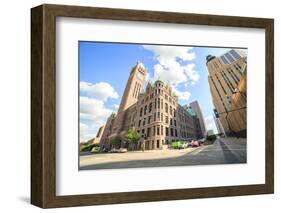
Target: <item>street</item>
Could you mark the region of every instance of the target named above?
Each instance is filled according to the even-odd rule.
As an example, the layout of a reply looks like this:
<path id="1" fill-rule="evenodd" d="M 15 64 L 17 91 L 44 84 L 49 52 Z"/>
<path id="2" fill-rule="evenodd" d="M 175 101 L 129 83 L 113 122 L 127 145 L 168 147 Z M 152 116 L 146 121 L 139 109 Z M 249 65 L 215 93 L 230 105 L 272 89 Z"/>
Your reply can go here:
<path id="1" fill-rule="evenodd" d="M 138 151 L 123 153 L 112 153 L 90 154 L 82 154 L 80 157 L 80 170 L 101 169 L 108 169 L 131 168 L 157 167 L 172 166 L 201 165 L 227 164 L 242 163 L 246 163 L 246 139 L 226 138 L 222 138 L 216 140 L 213 144 L 201 146 L 197 148 L 190 148 L 179 150 L 148 150 L 144 152 Z"/>

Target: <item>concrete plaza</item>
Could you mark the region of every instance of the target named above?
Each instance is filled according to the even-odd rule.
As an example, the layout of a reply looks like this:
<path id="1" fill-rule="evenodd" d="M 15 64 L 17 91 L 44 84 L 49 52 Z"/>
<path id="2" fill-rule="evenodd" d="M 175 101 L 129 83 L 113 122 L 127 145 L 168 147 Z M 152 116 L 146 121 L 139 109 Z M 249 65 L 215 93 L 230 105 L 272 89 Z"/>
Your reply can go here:
<path id="1" fill-rule="evenodd" d="M 175 166 L 198 165 L 228 164 L 241 163 L 246 163 L 246 139 L 222 138 L 216 140 L 212 145 L 205 145 L 195 148 L 188 148 L 180 150 L 174 150 L 170 149 L 164 150 L 149 150 L 142 152 L 138 151 L 123 153 L 103 153 L 99 154 L 83 153 L 80 156 L 80 170 L 103 169 L 135 168 L 154 167 Z"/>

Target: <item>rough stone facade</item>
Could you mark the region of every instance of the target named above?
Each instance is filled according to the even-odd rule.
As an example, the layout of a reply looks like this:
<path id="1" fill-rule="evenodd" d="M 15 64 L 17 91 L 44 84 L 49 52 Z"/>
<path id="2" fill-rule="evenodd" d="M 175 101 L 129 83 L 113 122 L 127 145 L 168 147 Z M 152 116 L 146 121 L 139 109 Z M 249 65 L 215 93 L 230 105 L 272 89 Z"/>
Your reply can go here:
<path id="1" fill-rule="evenodd" d="M 110 146 L 110 139 L 118 135 L 125 140 L 125 136 L 130 128 L 135 128 L 139 134 L 145 136 L 145 150 L 156 149 L 161 149 L 165 148 L 174 141 L 179 140 L 189 140 L 198 138 L 198 133 L 200 130 L 200 124 L 198 118 L 192 115 L 183 107 L 179 104 L 177 96 L 174 94 L 170 85 L 158 80 L 153 83 L 148 83 L 144 91 L 146 72 L 143 64 L 139 63 L 132 69 L 121 101 L 120 107 L 117 114 L 113 114 L 108 118 L 101 141 L 101 145 L 105 145 Z"/>

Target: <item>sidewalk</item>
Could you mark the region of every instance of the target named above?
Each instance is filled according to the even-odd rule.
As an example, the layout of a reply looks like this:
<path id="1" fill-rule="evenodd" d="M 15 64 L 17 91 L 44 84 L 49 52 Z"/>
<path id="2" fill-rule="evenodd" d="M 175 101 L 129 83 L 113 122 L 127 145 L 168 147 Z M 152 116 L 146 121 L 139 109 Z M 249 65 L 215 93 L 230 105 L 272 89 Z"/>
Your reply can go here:
<path id="1" fill-rule="evenodd" d="M 243 145 L 247 144 L 247 139 L 245 138 L 227 137 L 225 138 L 218 138 L 218 140 L 220 140 L 226 143 L 234 143 L 238 145 Z"/>

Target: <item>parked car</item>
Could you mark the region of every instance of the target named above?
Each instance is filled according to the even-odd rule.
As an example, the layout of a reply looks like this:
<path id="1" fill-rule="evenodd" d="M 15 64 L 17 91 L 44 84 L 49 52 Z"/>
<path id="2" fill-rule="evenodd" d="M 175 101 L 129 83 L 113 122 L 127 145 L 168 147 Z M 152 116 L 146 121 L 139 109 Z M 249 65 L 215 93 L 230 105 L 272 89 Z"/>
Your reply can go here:
<path id="1" fill-rule="evenodd" d="M 200 145 L 204 144 L 206 140 L 207 139 L 203 138 L 199 140 L 198 139 L 199 145 Z"/>
<path id="2" fill-rule="evenodd" d="M 188 142 L 187 143 L 188 147 L 192 147 L 192 142 L 190 141 Z"/>
<path id="3" fill-rule="evenodd" d="M 108 152 L 113 153 L 126 153 L 127 151 L 127 149 L 125 148 L 120 148 L 118 149 L 114 148 L 112 149 Z"/>
<path id="4" fill-rule="evenodd" d="M 198 141 L 194 140 L 191 142 L 192 147 L 199 147 L 200 145 Z"/>
<path id="5" fill-rule="evenodd" d="M 174 141 L 176 142 L 172 142 L 171 147 L 174 149 L 183 149 L 184 148 L 183 145 L 184 142 L 182 141 Z"/>
<path id="6" fill-rule="evenodd" d="M 185 143 L 181 143 L 183 144 L 181 145 L 183 149 L 188 148 L 189 145 L 188 142 L 183 142 Z"/>
<path id="7" fill-rule="evenodd" d="M 114 148 L 113 148 L 108 152 L 113 153 L 117 153 L 118 151 L 118 149 Z"/>
<path id="8" fill-rule="evenodd" d="M 91 153 L 98 153 L 102 151 L 100 147 L 93 147 L 91 151 Z"/>
<path id="9" fill-rule="evenodd" d="M 127 152 L 127 148 L 120 148 L 119 151 L 119 153 L 126 153 Z"/>

